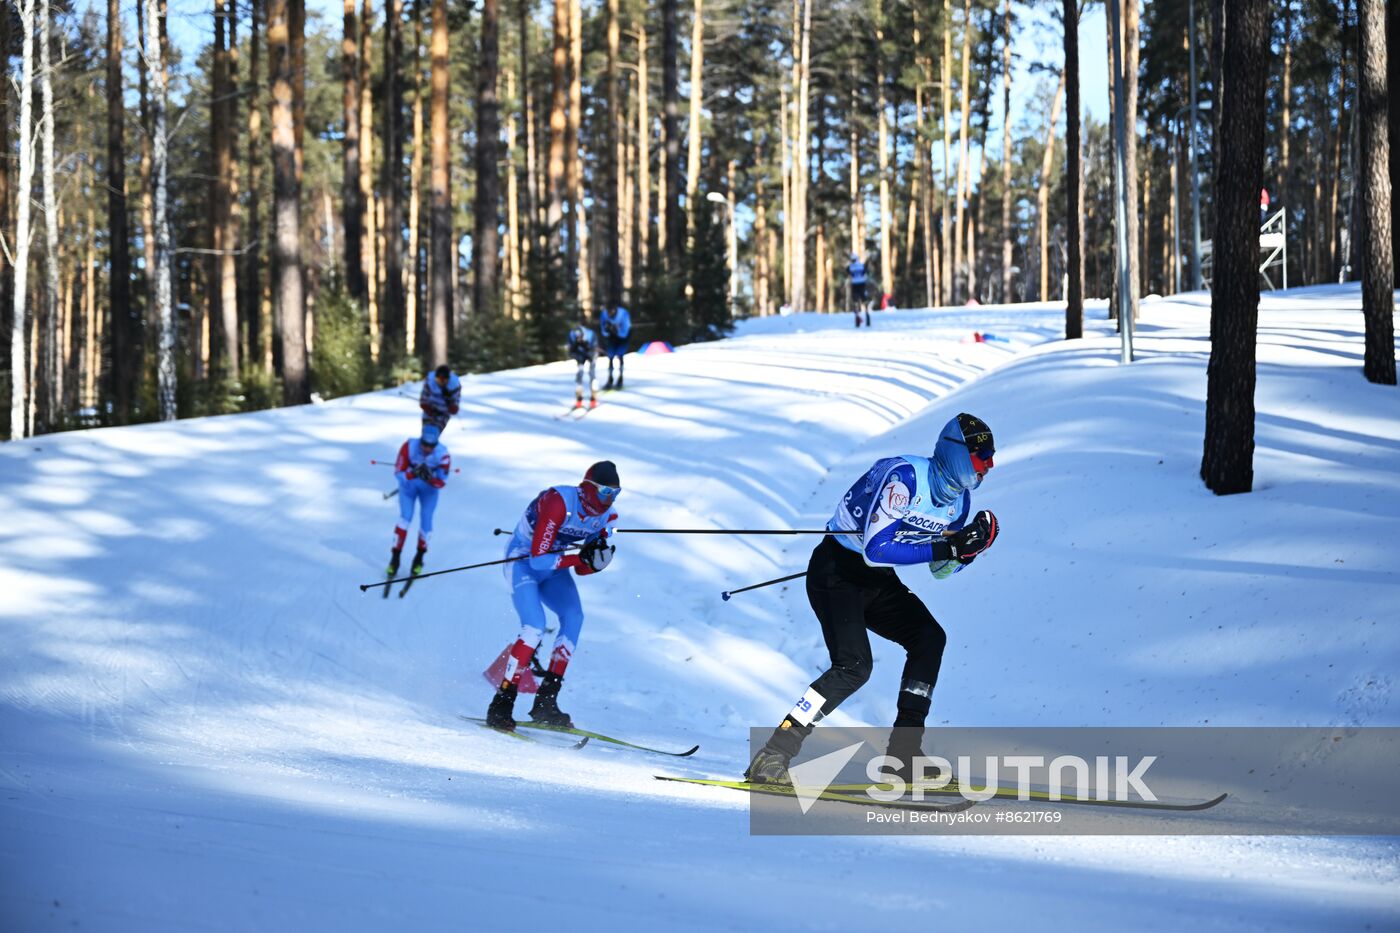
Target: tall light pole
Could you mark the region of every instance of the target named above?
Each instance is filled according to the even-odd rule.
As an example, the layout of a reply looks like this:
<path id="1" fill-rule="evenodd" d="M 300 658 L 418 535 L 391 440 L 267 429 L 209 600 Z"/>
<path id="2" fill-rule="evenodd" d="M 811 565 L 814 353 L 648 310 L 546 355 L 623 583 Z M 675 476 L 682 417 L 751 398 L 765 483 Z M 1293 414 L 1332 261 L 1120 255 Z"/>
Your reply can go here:
<path id="1" fill-rule="evenodd" d="M 732 188 L 728 195 L 712 191 L 706 194 L 706 200 L 723 205 L 726 211 L 727 233 L 728 302 L 730 316 L 733 317 L 736 309 L 737 293 L 737 232 L 733 206 L 729 200 L 732 195 Z"/>
<path id="2" fill-rule="evenodd" d="M 1201 288 L 1201 253 L 1200 198 L 1197 163 L 1197 84 L 1194 0 L 1188 0 L 1189 81 L 1191 116 L 1189 128 L 1189 165 L 1191 176 L 1192 214 L 1192 242 L 1191 289 L 1198 292 Z"/>

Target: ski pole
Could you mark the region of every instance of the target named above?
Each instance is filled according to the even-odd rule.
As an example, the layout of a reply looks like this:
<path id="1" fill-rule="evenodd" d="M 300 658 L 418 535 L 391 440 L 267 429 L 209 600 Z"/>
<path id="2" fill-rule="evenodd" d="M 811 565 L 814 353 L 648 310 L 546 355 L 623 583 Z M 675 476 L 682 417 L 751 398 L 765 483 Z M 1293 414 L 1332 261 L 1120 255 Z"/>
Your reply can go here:
<path id="1" fill-rule="evenodd" d="M 755 589 L 769 586 L 775 584 L 792 580 L 806 576 L 808 572 L 805 571 L 798 573 L 754 584 L 730 591 L 726 591 L 721 594 L 724 601 L 728 601 L 732 595 Z"/>
<path id="2" fill-rule="evenodd" d="M 418 575 L 391 579 L 380 582 L 358 585 L 362 593 L 373 587 L 388 586 L 395 583 L 421 579 L 471 569 L 508 563 L 528 559 L 533 556 L 543 556 L 526 554 L 517 556 L 453 568 Z M 544 552 L 549 554 L 570 553 L 569 548 L 565 550 Z"/>
<path id="3" fill-rule="evenodd" d="M 864 533 L 858 530 L 836 531 L 825 529 L 678 529 L 618 528 L 615 533 L 658 534 L 700 534 L 723 535 L 797 535 L 801 534 L 842 535 L 858 535 Z M 492 533 L 498 535 L 512 533 L 508 530 L 497 528 Z"/>

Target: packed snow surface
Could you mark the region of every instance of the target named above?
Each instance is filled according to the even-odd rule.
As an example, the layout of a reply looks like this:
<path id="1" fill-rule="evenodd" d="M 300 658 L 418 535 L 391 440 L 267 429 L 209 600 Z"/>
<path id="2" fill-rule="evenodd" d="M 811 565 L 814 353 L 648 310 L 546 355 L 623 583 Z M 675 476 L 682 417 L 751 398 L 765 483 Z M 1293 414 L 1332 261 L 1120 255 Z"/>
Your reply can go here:
<path id="1" fill-rule="evenodd" d="M 394 929 L 910 929 L 919 928 L 1376 929 L 1400 927 L 1400 844 L 1391 838 L 1189 837 L 751 837 L 743 794 L 653 781 L 655 773 L 734 778 L 746 766 L 748 727 L 775 724 L 827 659 L 800 582 L 720 599 L 720 592 L 804 569 L 814 538 L 622 535 L 612 568 L 578 582 L 588 618 L 560 702 L 585 727 L 664 747 L 702 746 L 692 759 L 668 759 L 594 744 L 576 751 L 513 740 L 459 719 L 484 713 L 491 692 L 480 673 L 518 631 L 499 567 L 421 580 L 404 600 L 356 588 L 382 577 L 397 507 L 386 461 L 417 426 L 416 385 L 301 408 L 36 438 L 0 446 L 0 924 L 5 930 Z M 850 316 L 797 315 L 745 322 L 731 339 L 628 360 L 626 388 L 579 422 L 568 416 L 574 367 L 563 363 L 464 379 L 463 408 L 443 436 L 459 469 L 441 495 L 428 570 L 494 559 L 523 507 L 544 486 L 575 481 L 598 458 L 619 464 L 622 527 L 819 528 L 846 487 L 880 455 L 931 452 L 939 426 L 960 410 L 982 416 L 997 434 L 997 465 L 975 497 L 1003 523 L 996 547 L 958 577 L 938 583 L 920 566 L 900 571 L 950 633 L 930 722 L 964 725 L 1399 725 L 1400 394 L 1362 380 L 1360 293 L 1342 286 L 1265 295 L 1260 317 L 1254 493 L 1218 499 L 1198 480 L 1208 353 L 1208 296 L 1144 302 L 1133 365 L 1119 365 L 1118 339 L 1100 304 L 1089 307 L 1086 338 L 1064 342 L 1061 305 L 877 312 L 873 328 L 852 329 Z M 833 719 L 840 724 L 889 724 L 902 661 L 898 647 L 876 640 L 875 676 Z"/>

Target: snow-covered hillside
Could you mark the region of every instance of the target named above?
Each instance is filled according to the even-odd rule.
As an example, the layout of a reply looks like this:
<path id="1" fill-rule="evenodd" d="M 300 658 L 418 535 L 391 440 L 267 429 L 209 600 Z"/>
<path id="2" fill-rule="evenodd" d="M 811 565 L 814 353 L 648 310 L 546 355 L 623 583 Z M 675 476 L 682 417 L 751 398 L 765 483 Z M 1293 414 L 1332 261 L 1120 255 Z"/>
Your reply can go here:
<path id="1" fill-rule="evenodd" d="M 720 591 L 802 570 L 814 539 L 623 535 L 612 568 L 579 584 L 588 618 L 560 702 L 582 725 L 656 745 L 702 748 L 683 761 L 594 746 L 575 751 L 519 742 L 460 721 L 483 713 L 491 693 L 480 673 L 518 630 L 498 567 L 420 581 L 405 600 L 358 592 L 382 573 L 397 510 L 383 466 L 418 423 L 414 386 L 297 409 L 46 437 L 0 446 L 0 921 L 3 929 L 489 929 L 539 923 L 549 928 L 860 929 L 892 924 L 1112 928 L 1382 928 L 1400 926 L 1400 845 L 1392 840 L 1257 838 L 751 838 L 742 794 L 652 781 L 654 773 L 733 777 L 746 765 L 748 727 L 775 724 L 827 658 L 800 584 L 720 598 Z M 519 511 L 542 486 L 575 480 L 597 458 L 619 464 L 623 527 L 813 527 L 876 456 L 930 452 L 943 421 L 966 409 L 997 432 L 997 466 L 976 496 L 1004 525 L 996 547 L 967 572 L 940 584 L 919 567 L 902 573 L 950 633 L 931 722 L 967 725 L 1400 725 L 1400 570 L 1400 394 L 1362 380 L 1359 294 L 1349 287 L 1266 295 L 1261 313 L 1255 493 L 1217 499 L 1198 482 L 1209 321 L 1206 296 L 1144 303 L 1135 365 L 1117 365 L 1117 337 L 1094 306 L 1086 340 L 1064 343 L 1060 306 L 885 312 L 858 332 L 844 314 L 750 321 L 730 340 L 627 361 L 627 387 L 581 421 L 561 417 L 572 398 L 572 363 L 466 378 L 462 410 L 443 436 L 459 469 L 442 494 L 428 570 L 494 559 Z M 875 675 L 834 720 L 887 725 L 893 714 L 900 649 L 877 641 Z"/>

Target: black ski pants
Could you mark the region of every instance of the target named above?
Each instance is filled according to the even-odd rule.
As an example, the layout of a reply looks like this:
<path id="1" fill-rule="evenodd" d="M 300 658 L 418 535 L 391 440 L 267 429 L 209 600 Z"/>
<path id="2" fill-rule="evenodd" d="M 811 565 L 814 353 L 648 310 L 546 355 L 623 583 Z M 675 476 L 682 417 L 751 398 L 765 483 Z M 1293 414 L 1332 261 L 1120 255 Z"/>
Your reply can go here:
<path id="1" fill-rule="evenodd" d="M 923 726 L 931 706 L 931 694 L 938 677 L 947 635 L 922 601 L 902 583 L 893 569 L 868 566 L 861 555 L 846 548 L 827 535 L 814 550 L 809 563 L 806 586 L 810 603 L 820 621 L 832 665 L 810 685 L 824 698 L 821 714 L 828 715 L 867 681 L 874 666 L 868 631 L 902 646 L 908 652 L 897 702 L 896 726 Z"/>

